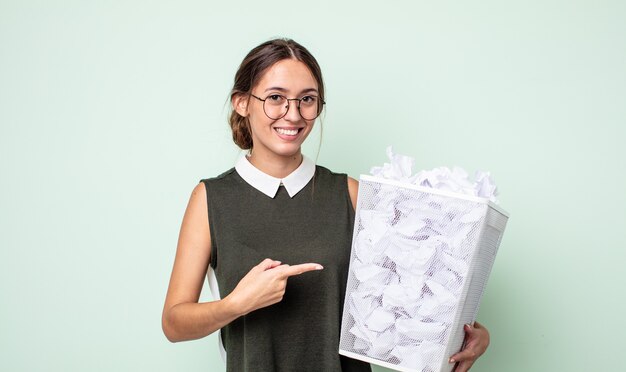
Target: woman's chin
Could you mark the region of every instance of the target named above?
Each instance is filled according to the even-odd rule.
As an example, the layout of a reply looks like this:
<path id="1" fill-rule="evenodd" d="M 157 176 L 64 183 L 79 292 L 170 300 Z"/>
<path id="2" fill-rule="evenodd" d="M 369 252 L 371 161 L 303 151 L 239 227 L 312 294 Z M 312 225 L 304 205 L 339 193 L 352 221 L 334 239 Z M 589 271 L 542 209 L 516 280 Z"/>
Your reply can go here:
<path id="1" fill-rule="evenodd" d="M 288 145 L 290 146 L 279 146 L 281 147 L 274 150 L 275 154 L 282 157 L 290 157 L 298 155 L 301 153 L 301 146 L 296 146 L 293 144 Z"/>
<path id="2" fill-rule="evenodd" d="M 288 156 L 298 155 L 301 151 L 302 141 L 293 141 L 295 142 L 290 142 L 276 143 L 272 148 L 273 152 L 274 152 L 278 155 L 287 157 Z"/>

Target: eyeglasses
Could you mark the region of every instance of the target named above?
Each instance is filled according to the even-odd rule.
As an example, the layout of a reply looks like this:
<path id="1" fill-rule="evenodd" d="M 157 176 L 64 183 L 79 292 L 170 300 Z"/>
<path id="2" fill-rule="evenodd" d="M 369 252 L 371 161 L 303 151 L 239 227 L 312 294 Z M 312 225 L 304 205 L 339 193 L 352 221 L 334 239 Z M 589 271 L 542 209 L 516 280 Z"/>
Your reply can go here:
<path id="1" fill-rule="evenodd" d="M 290 99 L 282 95 L 276 94 L 272 94 L 263 99 L 252 94 L 249 95 L 263 102 L 263 108 L 267 117 L 273 120 L 277 120 L 283 118 L 288 112 L 290 105 L 290 101 L 297 101 L 297 108 L 301 117 L 306 120 L 313 120 L 317 118 L 321 112 L 325 103 L 325 102 L 315 95 L 307 95 L 300 98 L 292 98 Z"/>

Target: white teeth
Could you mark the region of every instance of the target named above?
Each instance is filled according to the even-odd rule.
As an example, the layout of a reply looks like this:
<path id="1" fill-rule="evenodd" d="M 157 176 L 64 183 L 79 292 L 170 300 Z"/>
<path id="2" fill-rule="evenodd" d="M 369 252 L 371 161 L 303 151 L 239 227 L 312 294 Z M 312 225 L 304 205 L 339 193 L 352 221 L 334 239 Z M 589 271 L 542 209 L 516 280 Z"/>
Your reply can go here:
<path id="1" fill-rule="evenodd" d="M 276 128 L 276 130 L 279 134 L 288 135 L 292 135 L 292 136 L 297 134 L 298 132 L 298 130 L 297 129 L 291 130 L 289 130 L 281 128 Z"/>

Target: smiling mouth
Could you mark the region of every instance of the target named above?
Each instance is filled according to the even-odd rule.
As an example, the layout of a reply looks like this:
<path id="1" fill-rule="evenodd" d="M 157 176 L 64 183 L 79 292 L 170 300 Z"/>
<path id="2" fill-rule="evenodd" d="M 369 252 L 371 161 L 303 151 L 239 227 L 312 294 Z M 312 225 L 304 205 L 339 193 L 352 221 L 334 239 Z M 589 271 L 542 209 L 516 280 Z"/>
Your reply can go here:
<path id="1" fill-rule="evenodd" d="M 291 129 L 281 128 L 274 128 L 276 132 L 277 132 L 282 135 L 293 136 L 297 135 L 303 128 L 295 128 Z"/>

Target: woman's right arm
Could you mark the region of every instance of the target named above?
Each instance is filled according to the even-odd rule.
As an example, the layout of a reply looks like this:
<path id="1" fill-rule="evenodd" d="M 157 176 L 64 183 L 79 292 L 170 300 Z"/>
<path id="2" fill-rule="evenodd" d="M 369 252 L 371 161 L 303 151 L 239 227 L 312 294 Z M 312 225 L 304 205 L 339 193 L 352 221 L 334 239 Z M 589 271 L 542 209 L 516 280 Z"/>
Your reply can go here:
<path id="1" fill-rule="evenodd" d="M 200 182 L 193 190 L 185 212 L 180 230 L 176 254 L 162 316 L 162 328 L 169 341 L 174 342 L 203 338 L 237 318 L 240 314 L 227 297 L 222 300 L 203 303 L 198 303 L 199 298 L 209 263 L 211 247 L 211 240 L 208 221 L 207 201 L 204 183 Z"/>
<path id="2" fill-rule="evenodd" d="M 162 328 L 169 341 L 176 342 L 202 338 L 221 328 L 237 318 L 259 308 L 271 305 L 282 300 L 288 277 L 309 271 L 322 269 L 320 264 L 283 265 L 278 261 L 265 259 L 246 274 L 230 294 L 221 300 L 198 303 L 199 298 L 210 260 L 211 244 L 205 184 L 201 182 L 194 188 L 185 212 L 179 236 L 176 254 L 162 316 Z"/>

